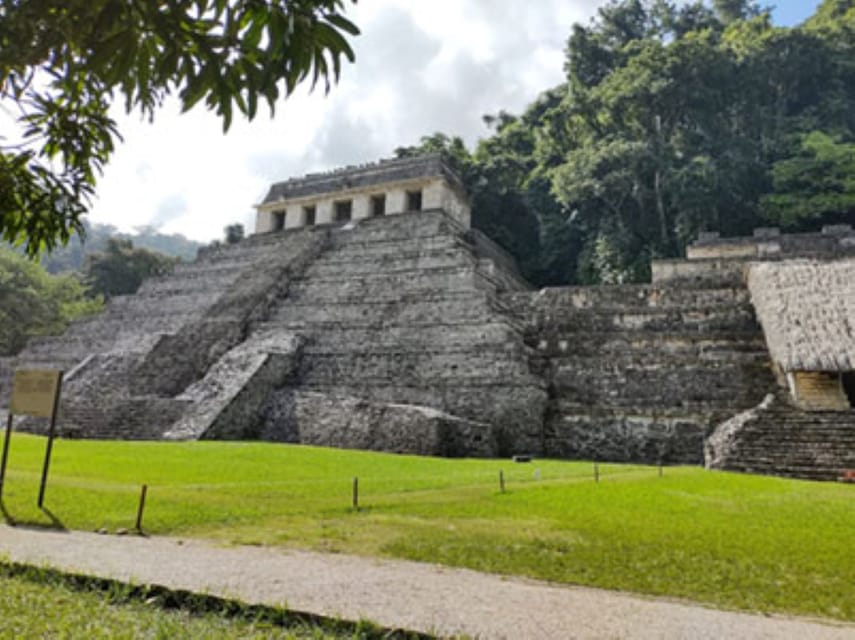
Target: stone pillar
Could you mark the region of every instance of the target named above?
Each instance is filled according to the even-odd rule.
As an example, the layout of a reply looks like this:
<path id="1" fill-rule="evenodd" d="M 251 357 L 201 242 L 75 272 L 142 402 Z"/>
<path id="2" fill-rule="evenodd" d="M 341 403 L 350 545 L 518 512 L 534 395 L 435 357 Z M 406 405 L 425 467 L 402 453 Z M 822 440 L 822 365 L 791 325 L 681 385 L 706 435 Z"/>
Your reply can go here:
<path id="1" fill-rule="evenodd" d="M 356 220 L 368 218 L 372 216 L 372 205 L 370 196 L 366 194 L 355 195 L 352 201 L 352 219 Z"/>
<path id="2" fill-rule="evenodd" d="M 387 214 L 398 214 L 406 212 L 407 197 L 405 189 L 393 189 L 386 193 L 386 210 Z"/>
<path id="3" fill-rule="evenodd" d="M 325 199 L 317 202 L 316 207 L 316 224 L 328 224 L 333 222 L 334 203 L 332 199 Z"/>
<path id="4" fill-rule="evenodd" d="M 274 230 L 275 226 L 275 217 L 272 211 L 257 211 L 256 218 L 255 233 L 259 234 L 262 233 L 266 233 Z"/>
<path id="5" fill-rule="evenodd" d="M 305 224 L 305 218 L 303 208 L 301 205 L 289 205 L 287 208 L 285 223 L 285 228 L 290 229 L 303 227 Z"/>
<path id="6" fill-rule="evenodd" d="M 450 214 L 454 213 L 448 210 L 449 199 L 447 194 L 448 188 L 440 181 L 435 181 L 423 187 L 422 192 L 422 208 L 425 210 L 440 209 L 445 210 Z"/>

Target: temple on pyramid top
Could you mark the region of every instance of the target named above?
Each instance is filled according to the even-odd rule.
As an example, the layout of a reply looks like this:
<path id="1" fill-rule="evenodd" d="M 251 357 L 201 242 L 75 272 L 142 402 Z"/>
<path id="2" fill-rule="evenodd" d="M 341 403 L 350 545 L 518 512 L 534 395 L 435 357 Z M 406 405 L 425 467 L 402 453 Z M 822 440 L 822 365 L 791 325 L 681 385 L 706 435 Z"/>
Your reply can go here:
<path id="1" fill-rule="evenodd" d="M 421 211 L 443 211 L 466 227 L 470 226 L 471 208 L 462 182 L 441 153 L 422 156 L 382 160 L 378 162 L 295 178 L 273 184 L 262 202 L 255 207 L 257 211 L 255 233 L 259 234 L 317 225 L 342 224 L 354 220 Z"/>

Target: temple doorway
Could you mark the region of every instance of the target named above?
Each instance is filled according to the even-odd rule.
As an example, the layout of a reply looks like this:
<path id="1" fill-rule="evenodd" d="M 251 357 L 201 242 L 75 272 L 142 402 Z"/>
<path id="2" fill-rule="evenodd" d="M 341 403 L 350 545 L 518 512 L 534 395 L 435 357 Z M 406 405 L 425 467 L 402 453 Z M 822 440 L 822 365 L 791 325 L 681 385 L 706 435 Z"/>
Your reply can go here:
<path id="1" fill-rule="evenodd" d="M 850 405 L 850 407 L 855 408 L 855 372 L 844 372 L 842 375 L 842 382 L 843 388 Z"/>

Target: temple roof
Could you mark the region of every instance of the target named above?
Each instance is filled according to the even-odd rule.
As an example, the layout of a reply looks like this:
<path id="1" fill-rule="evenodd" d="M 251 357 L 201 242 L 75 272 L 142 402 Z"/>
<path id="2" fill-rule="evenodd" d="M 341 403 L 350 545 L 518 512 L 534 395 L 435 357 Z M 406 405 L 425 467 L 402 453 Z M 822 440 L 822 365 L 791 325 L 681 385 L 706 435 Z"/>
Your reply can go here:
<path id="1" fill-rule="evenodd" d="M 430 154 L 421 156 L 381 160 L 377 162 L 355 166 L 350 166 L 323 173 L 310 174 L 273 184 L 261 204 L 268 204 L 273 202 L 362 188 L 386 183 L 433 177 L 443 178 L 459 189 L 463 190 L 462 182 L 441 154 Z"/>

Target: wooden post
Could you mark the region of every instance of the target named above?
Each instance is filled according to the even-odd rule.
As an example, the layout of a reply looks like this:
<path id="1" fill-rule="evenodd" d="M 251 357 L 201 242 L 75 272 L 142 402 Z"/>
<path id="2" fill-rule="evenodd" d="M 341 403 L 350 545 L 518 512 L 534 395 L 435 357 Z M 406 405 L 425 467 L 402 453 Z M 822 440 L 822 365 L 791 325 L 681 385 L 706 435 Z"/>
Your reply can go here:
<path id="1" fill-rule="evenodd" d="M 499 477 L 500 491 L 505 494 L 505 482 L 503 472 L 503 470 L 499 470 Z"/>
<path id="2" fill-rule="evenodd" d="M 353 477 L 352 505 L 353 509 L 359 511 L 358 496 L 358 477 Z"/>
<path id="3" fill-rule="evenodd" d="M 660 478 L 663 477 L 663 465 L 661 459 L 658 464 L 658 475 Z"/>
<path id="4" fill-rule="evenodd" d="M 599 465 L 597 461 L 595 461 L 594 464 L 594 479 L 597 484 L 599 481 Z"/>
<path id="5" fill-rule="evenodd" d="M 141 490 L 137 514 L 136 521 L 136 529 L 138 533 L 142 534 L 142 527 L 143 515 L 145 504 L 147 492 L 147 485 L 143 483 Z"/>
<path id="6" fill-rule="evenodd" d="M 9 448 L 13 422 L 13 414 L 10 412 L 8 416 L 7 424 L 2 455 L 2 460 L 0 460 L 0 500 L 2 500 L 2 495 L 5 479 Z"/>
<path id="7" fill-rule="evenodd" d="M 59 371 L 57 380 L 53 406 L 43 467 L 37 505 L 42 509 L 52 451 L 52 447 L 55 434 L 55 430 L 56 420 L 59 408 L 61 385 L 62 387 L 63 372 Z"/>

